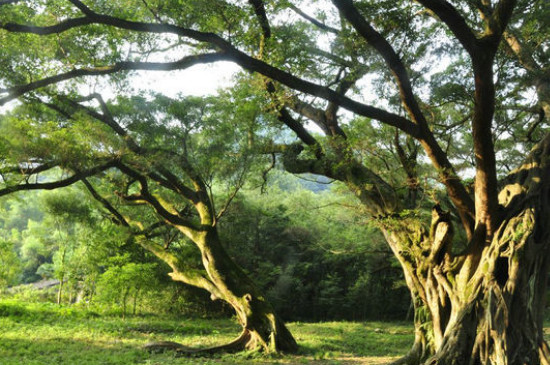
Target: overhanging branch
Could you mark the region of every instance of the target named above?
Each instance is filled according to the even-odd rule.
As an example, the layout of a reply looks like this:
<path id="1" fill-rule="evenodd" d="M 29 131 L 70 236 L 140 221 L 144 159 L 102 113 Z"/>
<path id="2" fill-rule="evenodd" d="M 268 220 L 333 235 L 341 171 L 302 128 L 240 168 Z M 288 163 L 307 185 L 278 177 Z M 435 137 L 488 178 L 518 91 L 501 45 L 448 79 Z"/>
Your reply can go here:
<path id="1" fill-rule="evenodd" d="M 415 0 L 431 11 L 442 21 L 443 21 L 470 55 L 475 54 L 478 41 L 475 35 L 457 9 L 450 3 L 444 0 Z"/>
<path id="2" fill-rule="evenodd" d="M 117 166 L 119 162 L 118 160 L 112 160 L 107 163 L 87 170 L 75 172 L 73 175 L 67 178 L 51 182 L 37 183 L 28 183 L 10 186 L 0 189 L 0 196 L 8 195 L 9 194 L 20 191 L 33 190 L 52 190 L 69 186 L 81 180 Z"/>
<path id="3" fill-rule="evenodd" d="M 265 76 L 278 81 L 291 88 L 335 103 L 355 113 L 401 129 L 402 131 L 415 137 L 419 137 L 419 130 L 411 121 L 398 115 L 385 110 L 361 103 L 347 97 L 331 89 L 302 79 L 287 72 L 248 55 L 236 48 L 230 43 L 216 34 L 197 31 L 168 24 L 149 23 L 129 21 L 114 17 L 99 14 L 87 9 L 86 22 L 81 21 L 70 23 L 64 22 L 62 27 L 55 28 L 56 32 L 60 33 L 70 29 L 90 24 L 101 24 L 132 31 L 160 34 L 173 34 L 209 44 L 220 49 L 222 53 L 209 54 L 185 57 L 181 62 L 187 63 L 194 59 L 194 64 L 219 61 L 223 59 L 234 61 L 246 70 L 259 73 Z M 105 75 L 124 70 L 114 70 L 111 65 L 107 70 L 95 69 L 81 69 L 43 79 L 27 85 L 22 85 L 3 91 L 11 93 L 6 97 L 0 99 L 0 106 L 26 92 L 66 80 L 83 76 L 94 75 Z M 40 35 L 53 33 L 53 26 L 47 27 L 39 27 L 8 23 L 0 26 L 0 28 L 20 32 L 31 33 Z M 166 70 L 166 63 L 160 63 L 154 70 Z M 204 57 L 219 58 L 216 60 L 207 60 L 199 61 Z M 178 66 L 170 69 L 183 69 Z M 135 64 L 145 64 L 140 61 Z"/>
<path id="4" fill-rule="evenodd" d="M 339 34 L 341 32 L 337 29 L 329 26 L 325 24 L 311 16 L 310 16 L 303 11 L 292 3 L 289 3 L 288 5 L 290 9 L 291 9 L 300 16 L 320 29 L 327 32 L 335 34 Z"/>
<path id="5" fill-rule="evenodd" d="M 210 53 L 198 55 L 187 56 L 175 62 L 140 62 L 122 61 L 109 66 L 85 68 L 76 69 L 63 73 L 45 78 L 26 84 L 4 89 L 0 89 L 0 93 L 7 93 L 8 95 L 0 98 L 0 106 L 23 95 L 28 92 L 69 80 L 86 76 L 100 76 L 118 73 L 124 71 L 146 70 L 147 71 L 161 71 L 182 70 L 198 64 L 211 63 L 224 60 L 229 60 L 229 58 L 225 53 L 219 52 L 217 53 Z"/>
<path id="6" fill-rule="evenodd" d="M 129 224 L 122 214 L 104 197 L 100 195 L 86 178 L 81 180 L 91 194 L 94 199 L 102 204 L 105 209 L 113 216 L 113 221 L 117 224 L 122 226 L 129 227 Z"/>
<path id="7" fill-rule="evenodd" d="M 101 107 L 102 113 L 100 113 L 91 108 L 82 105 L 66 97 L 61 98 L 78 110 L 82 110 L 87 114 L 110 127 L 116 134 L 122 138 L 130 150 L 138 155 L 145 155 L 148 151 L 148 149 L 141 147 L 113 117 L 106 103 L 100 94 L 93 94 L 83 98 L 80 101 L 97 100 Z M 164 187 L 180 194 L 194 203 L 198 203 L 198 198 L 194 191 L 186 186 L 172 173 L 160 164 L 156 163 L 154 165 L 158 172 L 149 172 L 147 175 Z"/>
<path id="8" fill-rule="evenodd" d="M 136 195 L 123 196 L 124 199 L 134 201 L 143 201 L 152 207 L 158 215 L 177 228 L 189 237 L 193 239 L 199 230 L 195 226 L 193 223 L 183 218 L 176 212 L 170 212 L 170 209 L 165 207 L 163 203 L 152 194 L 149 188 L 147 177 L 130 167 L 119 161 L 116 166 L 120 171 L 138 181 L 140 185 L 140 193 Z"/>

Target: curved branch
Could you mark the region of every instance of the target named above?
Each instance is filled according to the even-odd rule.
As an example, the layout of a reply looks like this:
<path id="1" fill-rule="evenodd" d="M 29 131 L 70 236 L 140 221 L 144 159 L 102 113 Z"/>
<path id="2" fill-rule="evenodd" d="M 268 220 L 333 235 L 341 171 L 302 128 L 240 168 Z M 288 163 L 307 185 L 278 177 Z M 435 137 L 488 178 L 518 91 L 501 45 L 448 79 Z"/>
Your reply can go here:
<path id="1" fill-rule="evenodd" d="M 194 185 L 195 191 L 187 187 L 176 175 L 160 164 L 156 163 L 153 165 L 157 172 L 148 172 L 146 176 L 157 182 L 164 187 L 174 191 L 180 194 L 194 204 L 201 217 L 203 224 L 213 224 L 215 221 L 215 212 L 205 186 L 200 176 L 186 158 L 182 158 L 180 162 L 183 169 Z M 139 155 L 143 155 L 147 150 L 138 145 L 135 141 L 113 118 L 106 104 L 103 100 L 100 95 L 94 94 L 84 99 L 94 98 L 98 100 L 103 110 L 103 114 L 98 113 L 92 109 L 83 106 L 72 101 L 73 106 L 83 109 L 91 116 L 103 122 L 113 129 L 119 136 L 123 137 L 126 143 L 133 152 Z M 148 193 L 146 179 L 140 181 L 138 173 L 134 171 L 136 180 L 137 178 Z"/>
<path id="2" fill-rule="evenodd" d="M 478 44 L 478 39 L 465 20 L 455 7 L 445 0 L 415 0 L 431 11 L 442 21 L 443 21 L 470 55 L 474 55 Z"/>
<path id="3" fill-rule="evenodd" d="M 133 152 L 139 155 L 143 155 L 148 151 L 139 145 L 121 125 L 116 122 L 102 96 L 96 93 L 81 99 L 81 101 L 86 101 L 94 99 L 98 101 L 102 110 L 102 114 L 92 109 L 63 96 L 63 100 L 67 101 L 72 107 L 82 110 L 89 115 L 94 118 L 110 127 L 116 134 L 122 137 L 129 149 Z M 148 173 L 148 176 L 166 188 L 177 192 L 194 203 L 198 203 L 198 198 L 196 193 L 191 189 L 186 186 L 172 173 L 168 169 L 156 163 L 154 166 L 162 176 L 153 172 Z"/>
<path id="4" fill-rule="evenodd" d="M 19 173 L 23 175 L 32 175 L 37 174 L 41 172 L 47 171 L 60 165 L 56 163 L 49 162 L 41 164 L 31 162 L 26 162 L 27 166 L 7 166 L 0 169 L 0 174 L 13 173 Z"/>
<path id="5" fill-rule="evenodd" d="M 162 34 L 166 33 L 191 38 L 198 41 L 208 43 L 220 49 L 224 53 L 216 53 L 210 56 L 204 55 L 190 56 L 183 59 L 187 62 L 205 57 L 220 58 L 215 60 L 202 61 L 202 63 L 218 61 L 222 59 L 234 61 L 246 70 L 259 73 L 296 90 L 331 101 L 355 113 L 401 129 L 402 131 L 415 137 L 419 136 L 418 128 L 411 121 L 398 115 L 385 110 L 361 103 L 347 97 L 329 88 L 304 80 L 289 73 L 250 56 L 236 48 L 223 38 L 215 34 L 202 32 L 167 24 L 159 24 L 129 21 L 92 12 L 87 16 L 89 24 L 102 24 L 133 31 Z M 72 71 L 68 73 L 50 77 L 27 85 L 18 86 L 7 90 L 17 95 L 0 98 L 0 106 L 26 92 L 62 81 L 78 77 L 90 75 L 104 75 L 124 70 L 113 70 L 112 66 L 105 70 L 94 69 L 91 73 L 86 69 Z M 13 31 L 40 34 L 41 30 L 48 27 L 33 27 L 9 23 L 0 26 L 0 28 L 10 27 Z M 64 22 L 65 26 L 61 28 L 59 32 L 65 31 L 82 25 L 69 26 Z M 166 70 L 166 63 L 160 63 L 155 70 Z M 168 69 L 182 69 L 182 67 L 176 67 Z M 148 64 L 142 62 L 138 62 L 134 64 Z M 195 63 L 201 63 L 199 59 Z"/>
<path id="6" fill-rule="evenodd" d="M 423 134 L 428 132 L 427 123 L 423 114 L 414 95 L 411 82 L 406 69 L 401 59 L 387 40 L 369 24 L 354 5 L 352 0 L 333 0 L 334 4 L 345 18 L 350 22 L 355 29 L 383 58 L 386 64 L 393 74 L 396 80 L 403 104 L 413 119 L 421 127 Z"/>
<path id="7" fill-rule="evenodd" d="M 311 173 L 326 176 L 330 178 L 344 182 L 356 195 L 373 216 L 386 216 L 395 213 L 399 206 L 399 200 L 393 187 L 373 171 L 363 165 L 352 159 L 342 163 L 341 161 L 334 163 L 327 157 L 323 157 L 315 159 L 298 158 L 304 147 L 298 144 L 284 146 L 283 153 L 283 162 L 286 171 L 293 173 Z"/>
<path id="8" fill-rule="evenodd" d="M 470 238 L 473 231 L 475 212 L 475 206 L 474 202 L 467 192 L 450 161 L 435 138 L 416 100 L 408 74 L 402 61 L 388 41 L 368 23 L 353 4 L 352 0 L 331 0 L 334 4 L 362 37 L 383 57 L 387 65 L 394 75 L 400 92 L 402 101 L 413 121 L 417 123 L 419 132 L 417 136 L 411 135 L 420 141 L 432 163 L 439 173 L 440 180 L 444 183 L 451 198 L 458 210 L 464 227 Z"/>
<path id="9" fill-rule="evenodd" d="M 141 236 L 137 237 L 137 241 L 142 247 L 151 252 L 160 259 L 169 265 L 173 270 L 173 272 L 169 274 L 174 280 L 183 282 L 186 284 L 194 286 L 206 290 L 215 296 L 220 297 L 219 291 L 211 281 L 205 277 L 202 271 L 195 269 L 184 268 L 180 259 L 174 254 L 168 250 L 166 250 L 163 246 L 146 239 Z"/>
<path id="10" fill-rule="evenodd" d="M 83 171 L 76 172 L 71 176 L 67 178 L 52 182 L 36 183 L 28 183 L 10 186 L 0 189 L 0 196 L 8 195 L 9 194 L 20 191 L 33 190 L 52 190 L 69 186 L 88 177 L 118 166 L 119 160 L 112 160 L 105 164 Z"/>
<path id="11" fill-rule="evenodd" d="M 126 219 L 122 215 L 109 201 L 98 193 L 91 184 L 86 178 L 81 180 L 91 194 L 93 198 L 102 204 L 104 208 L 108 210 L 113 217 L 114 224 L 115 223 L 126 227 L 130 226 Z"/>
<path id="12" fill-rule="evenodd" d="M 213 295 L 219 295 L 218 290 L 212 282 L 205 277 L 201 271 L 192 269 L 184 268 L 181 263 L 181 260 L 174 254 L 166 250 L 166 248 L 147 239 L 151 231 L 160 226 L 166 224 L 162 222 L 158 222 L 152 226 L 136 235 L 137 241 L 140 245 L 168 264 L 174 271 L 170 275 L 176 280 L 208 291 Z M 127 220 L 117 209 L 113 207 L 111 203 L 96 191 L 87 179 L 81 179 L 93 197 L 105 207 L 114 218 L 114 223 L 118 224 L 129 228 L 130 224 Z"/>
<path id="13" fill-rule="evenodd" d="M 298 137 L 301 141 L 310 146 L 315 146 L 320 144 L 318 142 L 300 122 L 293 118 L 289 111 L 284 107 L 279 110 L 278 115 L 278 119 L 282 122 L 294 132 Z"/>
<path id="14" fill-rule="evenodd" d="M 125 196 L 125 199 L 130 200 L 144 201 L 150 204 L 155 210 L 159 214 L 170 223 L 177 225 L 182 225 L 191 228 L 193 228 L 191 224 L 176 214 L 172 213 L 162 205 L 162 203 L 156 198 L 153 195 L 150 191 L 146 176 L 141 174 L 128 166 L 119 161 L 115 166 L 123 173 L 133 178 L 140 183 L 141 193 L 138 195 Z"/>
<path id="15" fill-rule="evenodd" d="M 291 9 L 300 16 L 314 25 L 324 31 L 338 35 L 341 32 L 337 29 L 329 26 L 310 16 L 293 4 L 289 3 L 288 5 L 290 9 Z"/>
<path id="16" fill-rule="evenodd" d="M 38 26 L 18 24 L 14 23 L 10 23 L 0 24 L 0 29 L 4 29 L 10 32 L 21 33 L 30 33 L 43 36 L 48 35 L 61 33 L 71 29 L 92 24 L 94 23 L 93 19 L 86 17 L 81 17 L 79 18 L 72 18 L 50 26 Z"/>
<path id="17" fill-rule="evenodd" d="M 0 93 L 8 93 L 8 95 L 0 98 L 0 106 L 28 92 L 65 81 L 85 76 L 99 76 L 112 74 L 124 71 L 142 70 L 153 71 L 161 71 L 182 70 L 198 64 L 211 63 L 223 60 L 231 59 L 224 53 L 210 53 L 198 55 L 187 56 L 175 62 L 138 62 L 124 61 L 118 62 L 113 65 L 100 67 L 75 69 L 67 72 L 45 78 L 26 84 L 0 90 Z"/>

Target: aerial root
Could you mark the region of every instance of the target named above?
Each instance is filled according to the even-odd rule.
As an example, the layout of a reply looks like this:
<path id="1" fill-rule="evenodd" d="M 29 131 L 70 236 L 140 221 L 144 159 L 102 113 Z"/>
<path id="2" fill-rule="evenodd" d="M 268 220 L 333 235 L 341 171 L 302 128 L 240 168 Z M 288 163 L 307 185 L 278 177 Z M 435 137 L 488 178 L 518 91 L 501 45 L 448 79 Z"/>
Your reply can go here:
<path id="1" fill-rule="evenodd" d="M 177 356 L 199 355 L 204 354 L 227 353 L 242 351 L 246 349 L 252 337 L 250 331 L 245 329 L 236 339 L 226 344 L 221 345 L 208 348 L 193 348 L 175 342 L 167 341 L 155 342 L 146 344 L 143 348 L 149 352 L 154 353 L 159 353 L 169 351 L 174 351 Z"/>

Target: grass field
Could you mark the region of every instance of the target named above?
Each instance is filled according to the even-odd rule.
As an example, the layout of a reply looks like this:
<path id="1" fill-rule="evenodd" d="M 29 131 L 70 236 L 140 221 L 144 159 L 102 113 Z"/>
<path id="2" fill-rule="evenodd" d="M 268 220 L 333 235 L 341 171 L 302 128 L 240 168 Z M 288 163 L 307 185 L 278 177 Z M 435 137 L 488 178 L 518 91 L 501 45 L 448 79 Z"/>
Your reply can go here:
<path id="1" fill-rule="evenodd" d="M 44 304 L 24 304 L 0 300 L 0 365 L 30 365 L 70 364 L 95 365 L 144 364 L 149 365 L 180 364 L 240 364 L 245 363 L 270 364 L 385 364 L 406 353 L 413 340 L 412 328 L 409 324 L 376 322 L 360 323 L 348 322 L 306 323 L 290 323 L 289 327 L 300 344 L 300 354 L 277 357 L 270 357 L 253 353 L 231 354 L 191 358 L 175 358 L 172 353 L 150 354 L 140 349 L 146 342 L 165 340 L 175 341 L 190 346 L 205 347 L 223 343 L 238 335 L 240 327 L 230 320 L 191 319 L 171 317 L 145 316 L 122 318 L 115 316 L 101 315 L 82 309 Z"/>

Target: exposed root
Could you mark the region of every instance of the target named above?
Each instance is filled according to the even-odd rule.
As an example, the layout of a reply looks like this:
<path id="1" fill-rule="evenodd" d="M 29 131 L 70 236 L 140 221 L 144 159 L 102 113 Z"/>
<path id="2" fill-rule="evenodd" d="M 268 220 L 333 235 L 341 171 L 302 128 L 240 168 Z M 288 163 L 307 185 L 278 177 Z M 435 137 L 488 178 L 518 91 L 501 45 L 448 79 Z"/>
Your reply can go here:
<path id="1" fill-rule="evenodd" d="M 390 363 L 389 365 L 420 365 L 421 361 L 417 354 L 410 353 Z"/>
<path id="2" fill-rule="evenodd" d="M 546 341 L 541 341 L 540 345 L 539 346 L 539 350 L 540 364 L 543 365 L 550 365 L 550 349 Z"/>
<path id="3" fill-rule="evenodd" d="M 411 362 L 412 358 L 408 355 L 405 356 L 400 358 L 390 363 L 389 365 L 411 365 L 416 364 L 418 363 L 413 363 Z"/>
<path id="4" fill-rule="evenodd" d="M 418 365 L 422 364 L 427 357 L 427 350 L 425 344 L 420 341 L 415 341 L 414 345 L 406 355 L 390 363 L 390 365 Z"/>
<path id="5" fill-rule="evenodd" d="M 250 348 L 249 344 L 251 343 L 252 337 L 250 331 L 245 329 L 237 338 L 229 343 L 208 348 L 193 348 L 175 342 L 165 341 L 146 344 L 143 348 L 148 351 L 153 353 L 157 353 L 169 351 L 175 351 L 177 356 L 181 356 L 222 353 L 230 353 L 242 351 Z"/>

